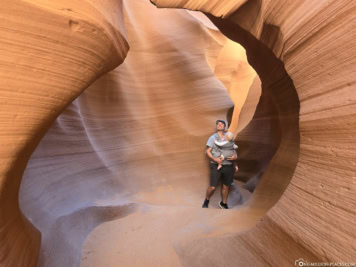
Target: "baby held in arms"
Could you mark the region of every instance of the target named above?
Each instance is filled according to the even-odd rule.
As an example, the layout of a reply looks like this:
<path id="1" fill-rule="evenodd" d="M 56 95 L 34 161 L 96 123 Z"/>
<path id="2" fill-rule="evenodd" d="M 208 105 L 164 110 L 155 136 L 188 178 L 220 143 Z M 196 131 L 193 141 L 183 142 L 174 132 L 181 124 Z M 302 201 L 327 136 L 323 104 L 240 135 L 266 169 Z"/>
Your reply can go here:
<path id="1" fill-rule="evenodd" d="M 225 140 L 220 140 L 222 141 L 215 140 L 215 142 L 212 148 L 212 153 L 214 157 L 219 158 L 223 161 L 223 160 L 233 156 L 234 153 L 238 146 L 234 143 L 234 137 L 233 133 L 229 132 L 227 132 L 224 137 Z M 217 170 L 218 169 L 219 170 L 222 166 L 222 164 L 218 164 Z"/>

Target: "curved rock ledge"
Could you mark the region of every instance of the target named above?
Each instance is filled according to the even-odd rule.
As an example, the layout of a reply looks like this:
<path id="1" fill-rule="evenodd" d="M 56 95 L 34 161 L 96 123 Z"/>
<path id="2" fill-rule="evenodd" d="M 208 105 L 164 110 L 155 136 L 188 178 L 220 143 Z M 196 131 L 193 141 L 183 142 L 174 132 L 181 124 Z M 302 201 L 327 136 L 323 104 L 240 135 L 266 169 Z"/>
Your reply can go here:
<path id="1" fill-rule="evenodd" d="M 326 262 L 354 262 L 355 219 L 355 157 L 354 142 L 355 124 L 350 122 L 355 120 L 355 79 L 352 73 L 355 60 L 351 53 L 355 48 L 355 32 L 349 32 L 355 21 L 355 3 L 348 1 L 330 2 L 295 2 L 286 4 L 281 1 L 248 1 L 245 5 L 253 6 L 255 23 L 241 23 L 241 12 L 237 11 L 238 15 L 231 15 L 226 21 L 209 16 L 225 35 L 243 45 L 247 51 L 248 60 L 260 77 L 265 73 L 257 67 L 258 61 L 262 56 L 255 46 L 248 46 L 250 37 L 244 38 L 242 28 L 249 31 L 263 43 L 267 45 L 284 64 L 289 75 L 292 79 L 300 101 L 299 129 L 301 138 L 299 156 L 296 168 L 290 183 L 280 200 L 267 214 L 258 225 L 246 233 L 223 239 L 221 244 L 234 244 L 234 249 L 226 249 L 232 252 L 230 260 L 236 264 L 249 265 L 260 262 L 256 265 L 287 266 L 301 257 L 309 261 Z M 298 146 L 296 135 L 283 132 L 283 128 L 288 131 L 292 127 L 298 127 L 296 118 L 291 121 L 282 115 L 281 145 L 261 181 L 249 204 L 254 205 L 259 198 L 264 203 L 276 198 L 276 193 L 288 185 L 284 171 L 291 167 L 296 159 Z M 205 250 L 193 259 L 190 255 L 189 246 L 182 255 L 192 266 L 206 262 L 212 266 L 224 259 L 211 257 L 211 253 Z M 287 92 L 281 87 L 272 86 L 271 90 L 276 105 L 288 109 L 292 108 L 289 97 L 283 98 Z M 265 81 L 261 78 L 263 88 L 273 85 L 274 76 L 268 76 Z M 160 7 L 169 6 L 171 1 L 156 1 Z M 220 247 L 216 240 L 212 240 L 210 248 Z M 174 1 L 176 6 L 184 7 L 184 1 Z M 266 205 L 256 205 L 258 211 Z M 213 14 L 213 10 L 206 11 Z M 275 181 L 274 185 L 269 180 Z M 198 248 L 198 244 L 193 245 Z"/>
<path id="2" fill-rule="evenodd" d="M 18 196 L 21 179 L 28 160 L 30 156 L 51 124 L 62 111 L 94 81 L 104 73 L 112 69 L 122 62 L 128 50 L 128 44 L 125 38 L 124 32 L 120 32 L 121 27 L 116 27 L 110 24 L 117 20 L 117 15 L 109 12 L 110 0 L 104 6 L 106 11 L 105 17 L 86 1 L 6 1 L 2 1 L 0 13 L 1 33 L 0 48 L 2 52 L 0 59 L 1 71 L 0 98 L 1 105 L 0 154 L 1 161 L 0 170 L 0 238 L 1 242 L 0 255 L 0 266 L 34 266 L 37 260 L 40 243 L 40 234 L 23 216 L 19 208 Z M 112 5 L 118 6 L 117 1 L 111 1 Z"/>
<path id="3" fill-rule="evenodd" d="M 207 1 L 151 0 L 159 7 L 172 9 L 157 9 L 147 1 L 79 1 L 5 0 L 0 10 L 1 54 L 0 110 L 2 126 L 0 130 L 0 266 L 118 265 L 219 266 L 290 266 L 299 258 L 317 262 L 354 262 L 355 240 L 356 121 L 355 68 L 355 2 L 350 0 L 334 1 L 301 1 L 287 2 L 274 0 L 222 1 Z M 229 66 L 250 66 L 239 57 L 230 63 L 228 54 L 238 48 L 235 40 L 246 49 L 247 60 L 256 71 L 262 83 L 262 95 L 251 122 L 259 81 L 253 75 L 245 81 L 246 86 L 239 92 L 245 96 L 234 100 L 236 112 L 231 127 L 239 136 L 242 174 L 260 181 L 250 200 L 242 208 L 226 211 L 200 208 L 208 175 L 203 149 L 216 118 L 224 117 L 234 104 L 228 94 L 234 92 L 234 79 L 244 72 L 254 75 L 250 70 Z M 198 15 L 172 7 L 204 11 L 214 25 Z"/>

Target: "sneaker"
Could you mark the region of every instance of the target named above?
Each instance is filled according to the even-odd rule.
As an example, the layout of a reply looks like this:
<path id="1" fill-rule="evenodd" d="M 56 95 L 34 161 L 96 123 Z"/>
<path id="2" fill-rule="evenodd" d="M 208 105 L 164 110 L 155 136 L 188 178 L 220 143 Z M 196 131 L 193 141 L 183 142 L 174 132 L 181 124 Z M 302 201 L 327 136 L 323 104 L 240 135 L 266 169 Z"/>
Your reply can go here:
<path id="1" fill-rule="evenodd" d="M 208 208 L 209 202 L 209 200 L 205 199 L 203 204 L 202 207 L 203 208 Z"/>
<path id="2" fill-rule="evenodd" d="M 226 204 L 221 201 L 219 203 L 220 208 L 223 209 L 229 209 L 227 205 L 228 204 Z"/>

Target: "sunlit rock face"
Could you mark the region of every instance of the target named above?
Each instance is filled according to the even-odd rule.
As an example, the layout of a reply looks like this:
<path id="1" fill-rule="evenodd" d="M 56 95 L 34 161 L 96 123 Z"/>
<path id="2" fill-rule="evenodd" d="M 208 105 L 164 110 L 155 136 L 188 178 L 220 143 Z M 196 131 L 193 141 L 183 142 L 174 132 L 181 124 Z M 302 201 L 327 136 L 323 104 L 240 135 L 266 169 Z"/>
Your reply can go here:
<path id="1" fill-rule="evenodd" d="M 0 12 L 2 37 L 0 44 L 4 53 L 0 56 L 1 74 L 1 120 L 0 211 L 0 266 L 214 266 L 290 266 L 298 259 L 320 262 L 352 262 L 355 242 L 355 187 L 356 159 L 354 138 L 356 126 L 354 82 L 355 21 L 353 1 L 323 2 L 297 1 L 286 3 L 279 1 L 180 1 L 158 0 L 151 3 L 171 9 L 158 9 L 148 1 L 50 1 L 4 1 Z M 214 129 L 216 118 L 224 118 L 234 105 L 230 130 L 238 134 L 240 174 L 239 179 L 250 180 L 249 191 L 260 181 L 251 199 L 240 208 L 233 202 L 229 211 L 213 209 L 219 200 L 218 191 L 210 209 L 200 209 L 208 182 L 207 160 L 204 154 L 205 142 Z M 211 21 L 202 15 L 184 9 L 204 11 Z M 225 17 L 219 19 L 208 14 Z"/>

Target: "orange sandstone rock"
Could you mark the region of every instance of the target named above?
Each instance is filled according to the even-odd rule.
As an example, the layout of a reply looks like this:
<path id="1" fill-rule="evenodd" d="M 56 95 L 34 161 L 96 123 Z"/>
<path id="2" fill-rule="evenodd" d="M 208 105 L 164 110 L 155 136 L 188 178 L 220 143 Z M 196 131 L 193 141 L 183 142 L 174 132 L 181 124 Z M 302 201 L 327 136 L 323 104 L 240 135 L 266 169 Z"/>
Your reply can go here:
<path id="1" fill-rule="evenodd" d="M 83 1 L 5 0 L 0 10 L 1 53 L 0 116 L 0 266 L 108 266 L 186 266 L 292 266 L 297 258 L 318 262 L 355 262 L 355 225 L 356 133 L 355 56 L 355 2 L 350 0 L 331 1 L 288 1 L 266 0 L 230 1 L 206 1 L 152 0 L 161 9 L 157 9 L 147 1 Z M 203 152 L 206 140 L 213 130 L 215 118 L 223 118 L 235 103 L 235 108 L 230 129 L 238 133 L 237 141 L 240 146 L 240 179 L 260 181 L 250 200 L 241 207 L 229 210 L 205 209 L 200 208 L 208 182 L 207 160 Z M 205 12 L 210 22 L 206 18 L 183 9 Z M 216 191 L 214 202 L 220 197 Z"/>

